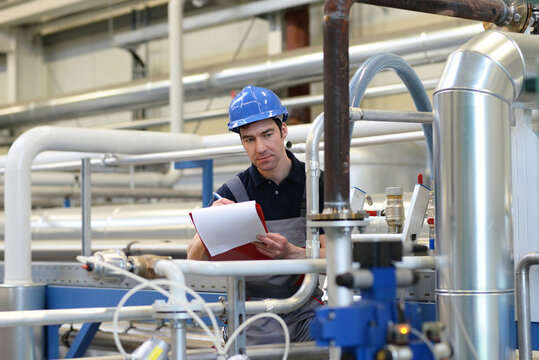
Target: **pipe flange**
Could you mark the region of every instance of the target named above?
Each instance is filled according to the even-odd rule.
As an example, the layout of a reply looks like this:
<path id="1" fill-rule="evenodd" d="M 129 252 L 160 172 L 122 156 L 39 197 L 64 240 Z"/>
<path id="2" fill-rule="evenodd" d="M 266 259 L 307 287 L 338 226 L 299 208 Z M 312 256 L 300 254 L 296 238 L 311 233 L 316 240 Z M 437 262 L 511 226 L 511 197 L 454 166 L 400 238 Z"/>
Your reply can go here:
<path id="1" fill-rule="evenodd" d="M 368 216 L 366 211 L 353 212 L 349 209 L 336 209 L 332 212 L 328 212 L 319 214 L 315 214 L 309 215 L 307 225 L 310 227 L 344 227 L 367 226 L 368 222 L 363 220 Z"/>
<path id="2" fill-rule="evenodd" d="M 524 33 L 531 24 L 533 12 L 531 4 L 524 0 L 506 0 L 508 10 L 506 15 L 503 20 L 496 24 L 492 23 L 484 22 L 483 27 L 487 30 L 497 30 L 511 32 Z"/>
<path id="3" fill-rule="evenodd" d="M 308 227 L 317 227 L 330 228 L 334 227 L 338 228 L 349 227 L 364 227 L 370 224 L 366 221 L 362 220 L 335 220 L 325 221 L 321 220 L 319 221 L 308 221 L 307 224 Z"/>
<path id="4" fill-rule="evenodd" d="M 351 210 L 345 211 L 335 211 L 330 213 L 326 213 L 314 214 L 308 216 L 308 219 L 313 222 L 323 221 L 344 220 L 353 220 L 351 221 L 363 220 L 369 216 L 366 211 L 351 212 Z"/>

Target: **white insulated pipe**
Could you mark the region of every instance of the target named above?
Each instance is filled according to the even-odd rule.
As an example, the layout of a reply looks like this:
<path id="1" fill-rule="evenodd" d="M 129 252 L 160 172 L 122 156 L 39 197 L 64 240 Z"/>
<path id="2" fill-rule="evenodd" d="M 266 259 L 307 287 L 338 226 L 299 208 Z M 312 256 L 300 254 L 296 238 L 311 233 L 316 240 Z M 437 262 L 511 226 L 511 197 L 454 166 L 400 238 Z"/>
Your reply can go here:
<path id="1" fill-rule="evenodd" d="M 5 271 L 4 284 L 32 284 L 31 267 L 31 230 L 30 226 L 31 204 L 31 185 L 30 176 L 33 159 L 41 152 L 46 150 L 96 152 L 144 153 L 160 151 L 160 143 L 172 140 L 176 141 L 180 147 L 189 149 L 203 146 L 200 136 L 189 134 L 174 134 L 154 132 L 149 132 L 51 127 L 46 126 L 33 128 L 22 135 L 13 143 L 7 155 L 4 193 L 5 199 L 4 207 L 6 219 L 5 238 Z"/>
<path id="2" fill-rule="evenodd" d="M 0 312 L 0 328 L 7 327 L 30 326 L 40 326 L 61 324 L 68 323 L 88 323 L 112 321 L 116 307 L 100 307 L 96 308 L 53 309 L 45 310 L 4 311 Z M 151 319 L 153 314 L 153 307 L 151 306 L 126 306 L 119 310 L 119 320 L 142 320 Z"/>
<path id="3" fill-rule="evenodd" d="M 254 276 L 273 275 L 294 274 L 321 273 L 325 272 L 326 263 L 326 259 L 302 259 L 300 260 L 272 260 L 267 264 L 258 260 L 246 261 L 206 262 L 208 261 L 186 260 L 171 260 L 186 274 L 192 274 L 210 276 Z M 272 266 L 264 266 L 270 264 Z"/>
<path id="4" fill-rule="evenodd" d="M 170 132 L 176 133 L 183 132 L 183 106 L 184 102 L 183 75 L 183 45 L 182 28 L 183 8 L 184 0 L 170 0 L 168 4 L 168 17 L 169 39 L 169 65 L 170 87 L 169 95 L 170 117 Z"/>

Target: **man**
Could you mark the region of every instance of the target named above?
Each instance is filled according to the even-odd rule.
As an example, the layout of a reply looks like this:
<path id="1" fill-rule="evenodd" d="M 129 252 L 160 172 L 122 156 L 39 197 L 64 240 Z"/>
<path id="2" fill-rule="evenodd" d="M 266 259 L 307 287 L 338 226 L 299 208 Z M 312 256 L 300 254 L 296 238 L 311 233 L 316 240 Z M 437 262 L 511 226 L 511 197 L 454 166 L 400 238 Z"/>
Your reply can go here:
<path id="1" fill-rule="evenodd" d="M 274 93 L 269 90 L 248 85 L 232 100 L 229 110 L 230 121 L 228 125 L 229 130 L 239 134 L 243 146 L 252 163 L 251 167 L 228 181 L 216 191 L 223 199 L 216 200 L 211 206 L 219 206 L 244 201 L 255 200 L 261 206 L 269 231 L 266 236 L 259 235 L 253 244 L 260 253 L 274 259 L 300 259 L 306 257 L 305 243 L 306 235 L 305 164 L 301 162 L 290 152 L 285 149 L 284 141 L 288 132 L 286 123 L 288 112 Z M 246 299 L 283 298 L 291 296 L 299 289 L 302 279 L 300 275 L 282 275 L 269 277 L 246 277 Z M 282 315 L 289 328 L 292 341 L 310 341 L 309 326 L 314 316 L 314 309 L 320 305 L 320 295 L 317 291 L 308 303 L 298 310 L 291 313 Z M 272 319 L 261 319 L 248 328 L 246 341 L 249 345 L 285 342 L 283 333 L 276 321 Z M 188 246 L 188 259 L 208 260 L 205 249 L 197 234 Z M 325 235 L 320 235 L 321 257 L 325 257 Z M 320 187 L 320 209 L 323 205 L 323 179 L 321 176 Z"/>

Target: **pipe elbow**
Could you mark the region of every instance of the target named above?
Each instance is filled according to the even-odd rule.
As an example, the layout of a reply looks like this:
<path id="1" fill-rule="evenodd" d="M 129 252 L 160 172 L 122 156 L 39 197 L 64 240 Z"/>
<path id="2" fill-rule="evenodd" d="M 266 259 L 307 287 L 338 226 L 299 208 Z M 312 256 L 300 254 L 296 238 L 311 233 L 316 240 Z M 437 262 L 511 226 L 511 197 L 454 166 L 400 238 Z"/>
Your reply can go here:
<path id="1" fill-rule="evenodd" d="M 326 0 L 324 7 L 324 15 L 327 16 L 334 17 L 336 16 L 344 18 L 348 18 L 351 7 L 355 1 L 351 0 Z"/>
<path id="2" fill-rule="evenodd" d="M 539 265 L 539 253 L 529 253 L 524 256 L 521 259 L 518 263 L 516 271 L 517 275 L 520 274 L 527 274 L 532 266 L 535 265 Z"/>
<path id="3" fill-rule="evenodd" d="M 514 39 L 507 34 L 497 31 L 486 31 L 476 36 L 450 55 L 437 87 L 435 93 L 451 90 L 477 91 L 489 93 L 503 99 L 509 103 L 516 101 L 522 92 L 526 75 L 526 63 L 520 47 Z"/>

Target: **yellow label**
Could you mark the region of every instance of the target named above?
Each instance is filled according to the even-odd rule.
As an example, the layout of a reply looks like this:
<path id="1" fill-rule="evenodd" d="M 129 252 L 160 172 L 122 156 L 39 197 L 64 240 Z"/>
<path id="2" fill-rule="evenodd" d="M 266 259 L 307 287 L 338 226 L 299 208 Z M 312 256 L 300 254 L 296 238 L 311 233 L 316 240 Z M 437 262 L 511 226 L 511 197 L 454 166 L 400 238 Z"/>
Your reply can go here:
<path id="1" fill-rule="evenodd" d="M 163 350 L 163 349 L 158 346 L 156 347 L 155 347 L 149 355 L 148 358 L 148 360 L 154 360 L 158 359 L 161 354 L 162 354 Z"/>

